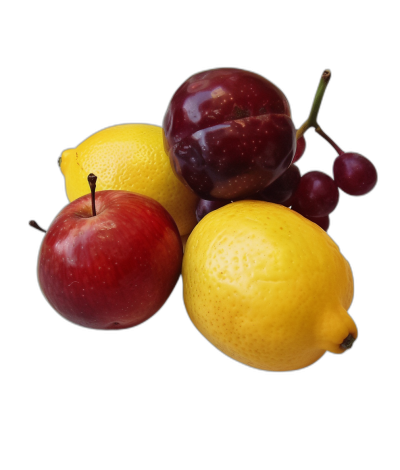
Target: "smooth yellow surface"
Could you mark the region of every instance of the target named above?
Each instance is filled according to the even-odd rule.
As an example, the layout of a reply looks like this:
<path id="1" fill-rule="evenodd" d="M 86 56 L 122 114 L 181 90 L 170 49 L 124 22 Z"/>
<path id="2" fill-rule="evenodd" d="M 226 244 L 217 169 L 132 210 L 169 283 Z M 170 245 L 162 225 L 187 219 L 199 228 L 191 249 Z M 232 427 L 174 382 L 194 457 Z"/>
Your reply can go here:
<path id="1" fill-rule="evenodd" d="M 278 371 L 298 369 L 310 365 L 321 357 L 326 350 L 336 353 L 344 352 L 339 346 L 350 333 L 356 338 L 358 329 L 347 312 L 353 297 L 353 278 L 349 264 L 341 254 L 338 247 L 324 230 L 295 212 L 283 206 L 259 201 L 241 201 L 230 204 L 210 213 L 194 228 L 187 241 L 182 268 L 184 299 L 189 316 L 200 332 L 215 346 L 230 357 L 256 368 Z"/>
<path id="2" fill-rule="evenodd" d="M 151 197 L 159 202 L 171 215 L 174 219 L 181 235 L 186 235 L 192 230 L 196 223 L 195 212 L 198 197 L 182 184 L 174 174 L 168 157 L 164 150 L 163 144 L 162 129 L 158 126 L 143 124 L 125 124 L 106 128 L 94 134 L 80 144 L 75 148 L 65 150 L 62 154 L 60 164 L 61 170 L 65 177 L 67 196 L 72 201 L 90 192 L 87 177 L 89 173 L 93 173 L 98 177 L 96 190 L 126 190 L 142 194 Z"/>

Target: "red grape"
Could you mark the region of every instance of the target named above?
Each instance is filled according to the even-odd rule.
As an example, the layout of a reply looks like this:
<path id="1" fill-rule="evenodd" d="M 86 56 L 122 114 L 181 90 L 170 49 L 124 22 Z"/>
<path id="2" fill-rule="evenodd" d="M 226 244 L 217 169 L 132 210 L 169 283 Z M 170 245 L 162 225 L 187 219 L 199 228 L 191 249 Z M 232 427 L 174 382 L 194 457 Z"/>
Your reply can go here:
<path id="1" fill-rule="evenodd" d="M 292 163 L 294 163 L 300 159 L 304 153 L 305 151 L 306 146 L 306 142 L 303 134 L 297 141 L 296 151 L 293 159 Z"/>
<path id="2" fill-rule="evenodd" d="M 323 230 L 327 231 L 329 227 L 330 223 L 330 219 L 328 215 L 327 216 L 319 217 L 309 217 L 311 216 L 305 217 L 309 220 L 315 223 L 320 226 Z"/>
<path id="3" fill-rule="evenodd" d="M 286 202 L 288 202 L 293 194 L 296 190 L 300 182 L 301 176 L 299 168 L 295 165 L 292 164 L 282 175 L 265 189 L 261 191 L 257 194 L 258 198 L 262 200 L 279 204 L 288 205 Z"/>
<path id="4" fill-rule="evenodd" d="M 377 181 L 377 172 L 373 164 L 365 157 L 357 153 L 349 153 L 351 152 L 341 154 L 335 159 L 333 167 L 334 180 L 339 188 L 351 195 L 364 195 L 373 189 Z"/>
<path id="5" fill-rule="evenodd" d="M 323 217 L 331 213 L 337 206 L 339 198 L 339 192 L 336 184 L 332 178 L 323 172 L 317 171 L 311 171 L 302 176 L 298 187 L 293 197 L 293 209 L 305 216 L 310 217 Z"/>
<path id="6" fill-rule="evenodd" d="M 296 133 L 291 117 L 289 104 L 282 91 L 265 78 L 252 72 L 231 68 L 221 68 L 206 71 L 193 75 L 180 86 L 171 99 L 163 121 L 164 145 L 173 169 L 182 182 L 190 187 L 199 197 L 209 200 L 229 200 L 246 198 L 263 189 L 280 176 L 290 165 L 294 156 L 296 144 Z"/>

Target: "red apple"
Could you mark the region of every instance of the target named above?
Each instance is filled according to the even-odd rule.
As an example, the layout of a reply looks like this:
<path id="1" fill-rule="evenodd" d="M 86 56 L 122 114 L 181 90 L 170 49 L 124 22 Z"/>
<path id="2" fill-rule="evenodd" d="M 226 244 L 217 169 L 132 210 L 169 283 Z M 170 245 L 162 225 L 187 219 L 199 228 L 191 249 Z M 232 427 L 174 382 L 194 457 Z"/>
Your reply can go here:
<path id="1" fill-rule="evenodd" d="M 92 202 L 90 194 L 73 201 L 57 215 L 43 239 L 38 259 L 38 280 L 44 295 L 55 310 L 67 319 L 82 326 L 100 329 L 121 329 L 140 324 L 157 312 L 170 295 L 180 275 L 183 251 L 179 232 L 171 216 L 159 203 L 149 197 L 125 191 L 101 191 L 96 193 L 95 204 L 95 216 L 92 215 Z"/>

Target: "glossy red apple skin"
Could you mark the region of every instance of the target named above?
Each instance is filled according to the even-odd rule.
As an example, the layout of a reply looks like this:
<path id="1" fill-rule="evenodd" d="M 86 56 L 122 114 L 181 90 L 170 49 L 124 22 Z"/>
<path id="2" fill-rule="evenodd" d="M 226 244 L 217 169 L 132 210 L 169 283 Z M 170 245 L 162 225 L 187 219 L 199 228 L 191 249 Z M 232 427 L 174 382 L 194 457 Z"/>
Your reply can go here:
<path id="1" fill-rule="evenodd" d="M 84 196 L 72 202 L 61 211 L 53 221 L 44 238 L 40 249 L 38 263 L 38 280 L 43 293 L 55 310 L 68 320 L 82 326 L 98 329 L 118 329 L 131 327 L 140 324 L 157 312 L 170 295 L 180 275 L 183 251 L 179 232 L 171 216 L 159 203 L 148 197 L 125 191 L 98 191 L 95 196 L 97 216 L 92 216 L 91 195 Z"/>
<path id="2" fill-rule="evenodd" d="M 292 123 L 289 104 L 283 92 L 265 78 L 252 72 L 231 68 L 209 70 L 193 75 L 180 86 L 171 99 L 163 121 L 164 139 L 164 147 L 170 158 L 172 167 L 179 178 L 203 199 L 211 200 L 226 199 L 243 199 L 265 188 L 282 174 L 292 162 L 296 147 L 295 129 Z"/>

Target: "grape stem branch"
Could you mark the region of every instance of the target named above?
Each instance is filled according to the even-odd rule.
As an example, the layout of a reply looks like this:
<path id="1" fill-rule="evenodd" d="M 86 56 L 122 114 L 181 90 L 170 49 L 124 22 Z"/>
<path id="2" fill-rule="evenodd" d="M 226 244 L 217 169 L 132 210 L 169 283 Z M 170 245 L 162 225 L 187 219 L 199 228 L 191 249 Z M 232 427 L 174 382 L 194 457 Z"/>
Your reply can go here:
<path id="1" fill-rule="evenodd" d="M 323 73 L 320 80 L 314 99 L 311 110 L 309 116 L 302 126 L 297 130 L 296 135 L 296 140 L 303 136 L 304 134 L 309 128 L 314 127 L 316 132 L 326 140 L 338 153 L 340 155 L 344 153 L 338 146 L 321 128 L 317 121 L 317 118 L 324 94 L 331 77 L 331 73 L 329 69 L 325 69 Z"/>

